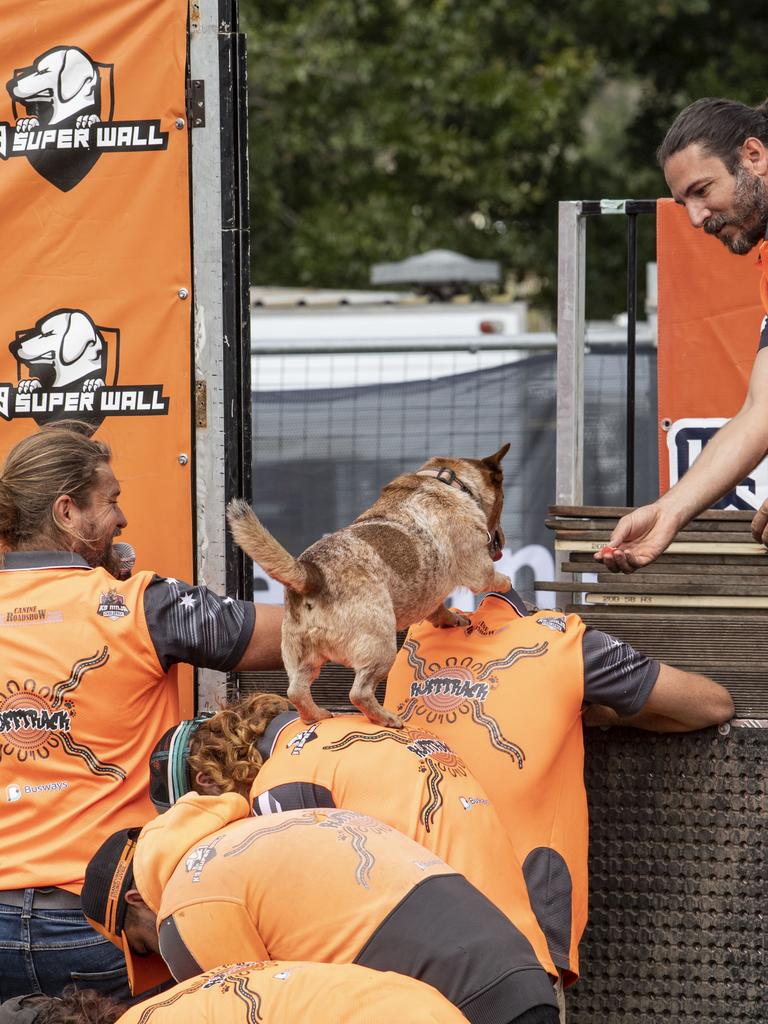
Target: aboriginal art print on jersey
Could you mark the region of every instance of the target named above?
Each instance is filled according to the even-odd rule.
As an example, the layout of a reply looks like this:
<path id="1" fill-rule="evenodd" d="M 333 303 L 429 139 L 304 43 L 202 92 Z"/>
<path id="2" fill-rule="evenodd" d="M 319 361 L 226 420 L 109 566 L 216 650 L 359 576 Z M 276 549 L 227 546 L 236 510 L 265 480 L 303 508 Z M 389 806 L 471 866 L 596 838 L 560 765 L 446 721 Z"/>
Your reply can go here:
<path id="1" fill-rule="evenodd" d="M 274 961 L 260 961 L 234 964 L 220 969 L 214 973 L 203 975 L 192 984 L 181 991 L 176 992 L 146 1008 L 139 1018 L 137 1024 L 147 1024 L 158 1010 L 164 1009 L 200 991 L 218 987 L 222 993 L 231 992 L 244 1003 L 246 1011 L 243 1019 L 250 1024 L 260 1024 L 264 1019 L 262 1015 L 262 996 L 250 987 L 250 975 L 254 972 L 277 966 Z"/>
<path id="2" fill-rule="evenodd" d="M 466 777 L 468 773 L 463 761 L 439 738 L 427 730 L 410 727 L 406 727 L 402 730 L 383 729 L 374 733 L 351 732 L 340 740 L 322 747 L 328 751 L 342 751 L 358 743 L 377 743 L 389 741 L 402 745 L 418 759 L 418 771 L 427 775 L 428 800 L 420 809 L 419 818 L 426 832 L 430 832 L 438 812 L 444 803 L 441 786 L 446 774 L 456 777 Z"/>
<path id="3" fill-rule="evenodd" d="M 260 828 L 252 833 L 226 853 L 224 857 L 235 857 L 250 849 L 254 844 L 267 836 L 306 826 L 314 826 L 335 831 L 339 842 L 348 843 L 356 855 L 355 876 L 356 883 L 366 890 L 370 888 L 373 868 L 375 864 L 375 856 L 367 847 L 367 835 L 380 835 L 393 831 L 390 827 L 372 817 L 345 810 L 318 811 L 310 810 L 299 816 L 293 817 L 276 825 Z"/>
<path id="4" fill-rule="evenodd" d="M 76 715 L 75 702 L 69 698 L 79 687 L 85 675 L 103 666 L 109 659 L 108 647 L 104 646 L 101 651 L 75 662 L 68 678 L 51 685 L 41 685 L 31 677 L 20 683 L 15 680 L 7 680 L 4 692 L 0 690 L 0 760 L 15 755 L 19 762 L 48 758 L 53 750 L 61 749 L 69 756 L 81 759 L 92 774 L 122 781 L 127 777 L 125 771 L 117 765 L 102 761 L 89 747 L 76 743 L 71 728 Z"/>
<path id="5" fill-rule="evenodd" d="M 428 663 L 419 653 L 419 642 L 408 638 L 402 647 L 407 653 L 408 664 L 414 671 L 414 678 L 410 685 L 409 697 L 398 706 L 397 712 L 405 723 L 415 716 L 424 720 L 427 725 L 436 722 L 452 724 L 462 716 L 467 716 L 487 733 L 489 741 L 493 748 L 509 756 L 519 769 L 523 768 L 526 754 L 519 745 L 504 736 L 497 721 L 484 710 L 487 697 L 500 685 L 497 672 L 509 668 L 522 659 L 541 657 L 548 651 L 547 641 L 528 647 L 513 647 L 504 657 L 482 662 L 470 656 L 461 658 L 449 657 L 442 662 Z"/>

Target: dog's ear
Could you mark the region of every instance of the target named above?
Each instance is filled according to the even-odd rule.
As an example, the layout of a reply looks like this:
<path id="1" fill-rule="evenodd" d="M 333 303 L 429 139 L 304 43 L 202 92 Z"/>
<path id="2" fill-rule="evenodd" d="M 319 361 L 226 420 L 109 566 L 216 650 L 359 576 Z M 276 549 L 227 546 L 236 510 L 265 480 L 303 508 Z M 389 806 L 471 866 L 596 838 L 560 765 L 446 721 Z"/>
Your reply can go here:
<path id="1" fill-rule="evenodd" d="M 482 463 L 492 470 L 496 472 L 499 468 L 502 460 L 509 450 L 510 446 L 510 443 L 505 443 L 497 452 L 492 455 L 482 459 Z"/>
<path id="2" fill-rule="evenodd" d="M 58 82 L 59 97 L 62 102 L 68 102 L 87 86 L 94 88 L 98 81 L 98 72 L 89 59 L 80 51 L 74 48 L 70 48 L 65 51 L 63 63 Z"/>
<path id="3" fill-rule="evenodd" d="M 81 311 L 72 311 L 68 316 L 61 343 L 61 359 L 62 365 L 70 365 L 79 359 L 90 345 L 96 346 L 92 358 L 95 362 L 100 356 L 103 344 L 94 324 L 88 316 Z"/>

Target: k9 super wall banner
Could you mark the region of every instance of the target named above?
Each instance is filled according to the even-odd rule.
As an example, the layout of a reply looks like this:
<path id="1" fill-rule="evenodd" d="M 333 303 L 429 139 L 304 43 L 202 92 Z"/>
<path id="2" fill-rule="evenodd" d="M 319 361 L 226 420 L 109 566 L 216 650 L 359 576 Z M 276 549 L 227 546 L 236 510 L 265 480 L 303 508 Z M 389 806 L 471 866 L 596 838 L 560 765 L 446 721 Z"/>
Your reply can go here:
<path id="1" fill-rule="evenodd" d="M 124 537 L 137 549 L 137 566 L 184 578 L 192 575 L 190 390 L 191 284 L 188 133 L 185 109 L 187 0 L 34 0 L 3 0 L 0 46 L 0 271 L 3 299 L 0 305 L 0 456 L 22 436 L 64 417 L 87 421 L 111 444 L 129 525 Z"/>
<path id="2" fill-rule="evenodd" d="M 660 488 L 663 493 L 681 477 L 717 430 L 740 409 L 746 396 L 748 381 L 760 340 L 763 313 L 759 298 L 760 270 L 756 262 L 756 251 L 746 256 L 734 256 L 716 239 L 692 227 L 685 211 L 671 200 L 660 200 L 657 205 L 659 466 Z M 716 507 L 738 509 L 756 508 L 768 495 L 768 462 L 764 462 L 746 479 L 721 500 Z"/>

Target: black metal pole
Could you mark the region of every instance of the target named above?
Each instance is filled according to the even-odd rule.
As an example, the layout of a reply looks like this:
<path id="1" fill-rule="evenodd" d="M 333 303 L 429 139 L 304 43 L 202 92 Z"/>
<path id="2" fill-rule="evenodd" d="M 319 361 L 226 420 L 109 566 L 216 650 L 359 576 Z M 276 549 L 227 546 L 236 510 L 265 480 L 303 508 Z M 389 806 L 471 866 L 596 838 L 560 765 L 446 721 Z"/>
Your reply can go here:
<path id="1" fill-rule="evenodd" d="M 635 391 L 637 300 L 637 215 L 630 212 L 627 216 L 627 364 L 626 419 L 626 505 L 630 507 L 634 505 L 635 452 Z"/>

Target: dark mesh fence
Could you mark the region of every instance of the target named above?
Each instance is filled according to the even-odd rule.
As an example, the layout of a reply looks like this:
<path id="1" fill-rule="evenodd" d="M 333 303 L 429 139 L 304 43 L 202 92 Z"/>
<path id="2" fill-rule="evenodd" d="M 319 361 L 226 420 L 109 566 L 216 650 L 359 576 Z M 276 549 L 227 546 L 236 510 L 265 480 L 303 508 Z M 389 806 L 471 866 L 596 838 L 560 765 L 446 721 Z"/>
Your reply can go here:
<path id="1" fill-rule="evenodd" d="M 403 471 L 412 471 L 431 455 L 484 457 L 509 440 L 512 447 L 504 462 L 505 484 L 504 531 L 512 553 L 527 545 L 541 545 L 551 552 L 553 539 L 543 523 L 555 493 L 556 354 L 534 356 L 484 370 L 428 380 L 338 389 L 261 391 L 253 393 L 253 505 L 269 530 L 295 554 L 323 535 L 349 523 L 375 500 L 382 486 Z M 601 349 L 587 355 L 585 363 L 585 503 L 622 505 L 625 491 L 625 395 L 626 357 L 623 351 Z M 640 350 L 637 363 L 636 502 L 641 503 L 657 495 L 656 350 Z M 532 599 L 533 572 L 521 571 L 514 581 L 525 598 Z"/>

